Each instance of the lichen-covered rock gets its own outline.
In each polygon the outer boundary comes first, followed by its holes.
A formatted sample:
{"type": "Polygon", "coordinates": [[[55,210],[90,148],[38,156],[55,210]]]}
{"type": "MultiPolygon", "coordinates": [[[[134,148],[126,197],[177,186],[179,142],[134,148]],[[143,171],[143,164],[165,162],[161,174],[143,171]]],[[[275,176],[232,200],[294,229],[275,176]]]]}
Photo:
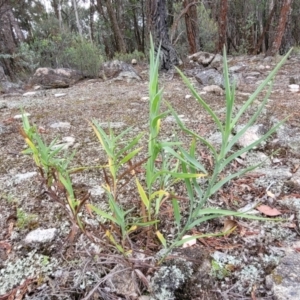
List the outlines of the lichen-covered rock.
{"type": "Polygon", "coordinates": [[[214,69],[209,69],[207,70],[202,70],[195,75],[196,80],[201,84],[204,85],[214,85],[221,86],[223,81],[223,77],[220,73],[220,72],[214,69]]]}
{"type": "Polygon", "coordinates": [[[0,271],[0,295],[4,294],[13,288],[13,287],[23,283],[26,279],[31,278],[37,278],[39,275],[44,277],[53,273],[53,269],[57,267],[58,263],[57,259],[36,253],[36,251],[31,251],[26,257],[20,258],[14,261],[9,261],[5,262],[0,271]]]}
{"type": "Polygon", "coordinates": [[[103,64],[100,68],[99,77],[103,79],[103,80],[112,79],[114,78],[118,80],[129,79],[141,80],[141,77],[140,77],[132,66],[122,61],[116,60],[108,62],[107,62],[103,64]]]}
{"type": "MultiPolygon", "coordinates": [[[[264,133],[265,134],[267,132],[267,128],[261,124],[257,124],[257,125],[250,126],[240,138],[238,141],[238,145],[241,147],[246,147],[250,145],[260,139],[264,133]]],[[[243,129],[245,125],[239,125],[238,127],[237,125],[236,131],[238,132],[243,129]]]]}
{"type": "Polygon", "coordinates": [[[278,300],[296,300],[300,299],[300,279],[299,275],[300,263],[300,255],[298,252],[290,250],[291,251],[287,251],[286,256],[281,260],[279,264],[273,272],[268,276],[266,280],[269,287],[273,292],[273,299],[278,300]]]}
{"type": "Polygon", "coordinates": [[[224,93],[222,88],[216,85],[208,85],[210,86],[205,86],[203,89],[203,91],[210,93],[213,93],[217,95],[222,96],[224,93]]]}
{"type": "Polygon", "coordinates": [[[51,242],[56,236],[57,230],[56,228],[42,229],[39,228],[32,231],[28,234],[27,235],[24,240],[25,244],[32,244],[36,243],[43,244],[49,242],[51,242]]]}
{"type": "Polygon", "coordinates": [[[83,74],[82,74],[78,71],[70,69],[62,68],[55,69],[49,68],[38,68],[35,72],[33,76],[30,81],[31,86],[32,85],[38,85],[46,89],[62,88],[66,88],[76,83],[80,80],[84,78],[83,74]]]}
{"type": "Polygon", "coordinates": [[[208,66],[213,60],[215,56],[215,54],[210,53],[201,51],[196,53],[195,53],[192,55],[188,56],[188,59],[195,61],[204,66],[208,66]]]}

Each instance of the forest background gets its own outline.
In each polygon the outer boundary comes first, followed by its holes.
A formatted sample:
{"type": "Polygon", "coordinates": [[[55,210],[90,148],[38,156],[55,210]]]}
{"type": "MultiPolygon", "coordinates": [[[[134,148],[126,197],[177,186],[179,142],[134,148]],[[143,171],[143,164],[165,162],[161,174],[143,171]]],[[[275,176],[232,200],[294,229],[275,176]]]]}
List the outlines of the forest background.
{"type": "Polygon", "coordinates": [[[44,0],[0,0],[0,62],[5,74],[13,81],[25,79],[38,67],[67,68],[84,69],[88,78],[97,76],[99,67],[103,61],[114,59],[129,61],[134,58],[140,61],[146,58],[149,47],[149,32],[155,37],[156,47],[161,41],[163,50],[164,68],[169,69],[180,60],[185,61],[187,55],[201,50],[215,53],[220,52],[225,44],[229,54],[251,54],[266,53],[266,55],[285,54],[289,48],[300,44],[299,16],[300,10],[300,0],[251,0],[247,1],[233,0],[200,1],[188,0],[44,0]]]}

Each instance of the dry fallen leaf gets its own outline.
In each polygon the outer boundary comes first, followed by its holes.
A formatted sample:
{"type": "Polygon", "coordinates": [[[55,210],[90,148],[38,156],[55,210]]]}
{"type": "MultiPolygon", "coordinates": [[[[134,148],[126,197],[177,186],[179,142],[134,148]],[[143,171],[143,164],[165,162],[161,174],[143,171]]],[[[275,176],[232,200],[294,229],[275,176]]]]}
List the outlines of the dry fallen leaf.
{"type": "Polygon", "coordinates": [[[281,212],[275,208],[272,208],[266,205],[260,205],[260,206],[256,208],[259,211],[264,214],[268,216],[276,216],[281,215],[281,212]]]}
{"type": "MultiPolygon", "coordinates": [[[[182,246],[184,248],[190,247],[196,244],[196,238],[191,240],[190,240],[184,243],[182,246]]],[[[193,237],[190,235],[186,235],[182,237],[182,240],[193,237]]]]}
{"type": "Polygon", "coordinates": [[[223,233],[229,232],[225,235],[229,236],[234,230],[237,225],[237,222],[233,221],[235,220],[226,219],[224,222],[223,232],[225,232],[223,233]]]}

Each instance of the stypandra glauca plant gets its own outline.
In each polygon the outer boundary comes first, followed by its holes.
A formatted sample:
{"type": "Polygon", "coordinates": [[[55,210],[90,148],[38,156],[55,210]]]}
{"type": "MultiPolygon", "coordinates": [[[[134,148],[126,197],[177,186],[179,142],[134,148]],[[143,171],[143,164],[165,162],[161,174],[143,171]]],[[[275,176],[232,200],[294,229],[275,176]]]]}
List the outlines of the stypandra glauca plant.
{"type": "Polygon", "coordinates": [[[26,114],[22,110],[22,128],[20,128],[20,132],[28,147],[26,150],[22,151],[22,153],[31,155],[38,169],[43,185],[43,187],[48,195],[65,209],[68,215],[70,220],[73,224],[72,229],[70,234],[70,238],[74,236],[77,226],[84,232],[84,226],[79,216],[80,211],[89,196],[87,192],[81,199],[76,199],[68,169],[69,163],[73,159],[75,152],[70,155],[64,154],[65,155],[60,155],[65,146],[57,144],[57,139],[54,139],[48,146],[42,139],[36,127],[31,125],[26,114]]]}
{"type": "Polygon", "coordinates": [[[112,230],[104,227],[105,233],[110,242],[123,254],[126,255],[130,253],[132,249],[126,250],[126,245],[129,240],[129,234],[135,231],[140,227],[150,226],[157,222],[156,220],[147,220],[142,217],[132,217],[131,213],[135,208],[125,211],[119,202],[118,197],[128,183],[135,175],[139,167],[146,162],[146,158],[140,161],[135,163],[132,162],[140,151],[141,151],[142,147],[135,148],[142,137],[144,133],[140,133],[125,143],[122,140],[132,128],[128,128],[116,136],[110,127],[108,135],[95,119],[94,120],[90,123],[107,157],[108,164],[103,167],[104,178],[105,182],[103,186],[107,196],[109,205],[109,213],[100,209],[95,206],[90,204],[89,207],[96,213],[103,218],[110,221],[112,230]]]}
{"type": "MultiPolygon", "coordinates": [[[[270,220],[265,218],[255,216],[245,213],[236,212],[228,210],[212,208],[207,207],[207,200],[232,179],[239,177],[252,170],[260,166],[264,162],[246,168],[222,178],[220,175],[229,164],[235,159],[252,149],[266,139],[278,129],[285,120],[281,121],[273,127],[265,134],[254,142],[237,151],[233,150],[233,147],[250,126],[256,122],[267,102],[272,90],[274,77],[291,53],[292,49],[287,53],[281,61],[259,86],[243,105],[235,115],[233,113],[235,97],[235,85],[230,86],[229,74],[225,47],[223,53],[223,70],[225,89],[225,98],[226,112],[225,121],[218,118],[216,113],[212,110],[208,103],[202,99],[186,76],[177,68],[178,72],[196,100],[205,110],[213,120],[217,128],[221,133],[222,137],[222,143],[219,150],[214,147],[209,141],[200,136],[195,132],[186,127],[170,104],[168,105],[179,126],[187,135],[191,136],[192,140],[189,150],[185,150],[182,146],[178,145],[178,151],[176,152],[170,147],[164,147],[165,151],[169,152],[180,160],[183,173],[196,174],[200,171],[206,174],[208,173],[203,165],[196,159],[196,147],[197,143],[201,143],[206,146],[212,155],[214,162],[213,171],[211,175],[207,177],[207,183],[204,188],[198,182],[195,178],[185,178],[184,180],[189,200],[189,210],[187,218],[183,224],[177,200],[173,199],[173,204],[174,218],[178,227],[178,234],[176,238],[167,249],[163,258],[175,247],[177,247],[190,240],[199,237],[195,236],[187,239],[182,239],[186,232],[201,224],[209,220],[226,216],[231,216],[251,219],[256,220],[270,220]],[[233,130],[241,117],[252,104],[257,97],[267,86],[267,90],[262,102],[244,127],[233,136],[232,135],[233,130]]],[[[281,219],[271,219],[274,220],[283,220],[281,219]]]]}
{"type": "MultiPolygon", "coordinates": [[[[155,58],[153,42],[151,38],[149,85],[149,112],[148,155],[144,160],[134,163],[132,162],[143,148],[135,148],[143,135],[142,133],[133,138],[125,143],[121,141],[127,133],[131,131],[130,127],[116,136],[112,130],[107,134],[103,128],[95,120],[90,124],[94,130],[99,141],[107,156],[108,164],[103,169],[105,182],[104,186],[109,203],[110,214],[92,205],[89,206],[100,216],[110,221],[112,225],[113,230],[105,229],[106,235],[112,244],[116,246],[118,250],[124,254],[130,253],[130,250],[126,252],[126,244],[129,239],[129,234],[141,227],[147,227],[156,226],[161,205],[165,201],[173,197],[168,191],[174,183],[185,178],[198,178],[206,175],[194,173],[192,174],[178,172],[179,165],[179,161],[174,160],[174,156],[163,149],[166,147],[170,147],[181,144],[177,142],[169,142],[159,141],[160,122],[170,111],[160,113],[160,107],[162,99],[162,89],[158,90],[158,79],[159,55],[155,58]],[[141,200],[140,205],[140,211],[138,217],[133,218],[131,213],[133,209],[124,211],[118,200],[118,196],[122,192],[122,188],[133,178],[131,177],[135,177],[135,183],[141,200]],[[143,165],[146,167],[146,185],[142,184],[138,178],[136,170],[143,165]]],[[[165,240],[161,233],[157,230],[157,235],[163,244],[165,244],[165,240]]],[[[151,233],[157,229],[152,230],[147,230],[148,234],[148,238],[151,238],[151,233]]]]}

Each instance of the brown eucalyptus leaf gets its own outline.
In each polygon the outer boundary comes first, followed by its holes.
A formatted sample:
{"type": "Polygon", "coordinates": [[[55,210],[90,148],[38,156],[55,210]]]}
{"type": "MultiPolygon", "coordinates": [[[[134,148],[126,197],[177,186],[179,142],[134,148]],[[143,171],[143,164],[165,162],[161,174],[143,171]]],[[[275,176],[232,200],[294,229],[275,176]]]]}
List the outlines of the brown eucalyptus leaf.
{"type": "Polygon", "coordinates": [[[259,211],[264,214],[268,216],[276,216],[281,215],[281,212],[275,208],[272,208],[266,205],[260,205],[260,206],[256,208],[259,211]]]}

